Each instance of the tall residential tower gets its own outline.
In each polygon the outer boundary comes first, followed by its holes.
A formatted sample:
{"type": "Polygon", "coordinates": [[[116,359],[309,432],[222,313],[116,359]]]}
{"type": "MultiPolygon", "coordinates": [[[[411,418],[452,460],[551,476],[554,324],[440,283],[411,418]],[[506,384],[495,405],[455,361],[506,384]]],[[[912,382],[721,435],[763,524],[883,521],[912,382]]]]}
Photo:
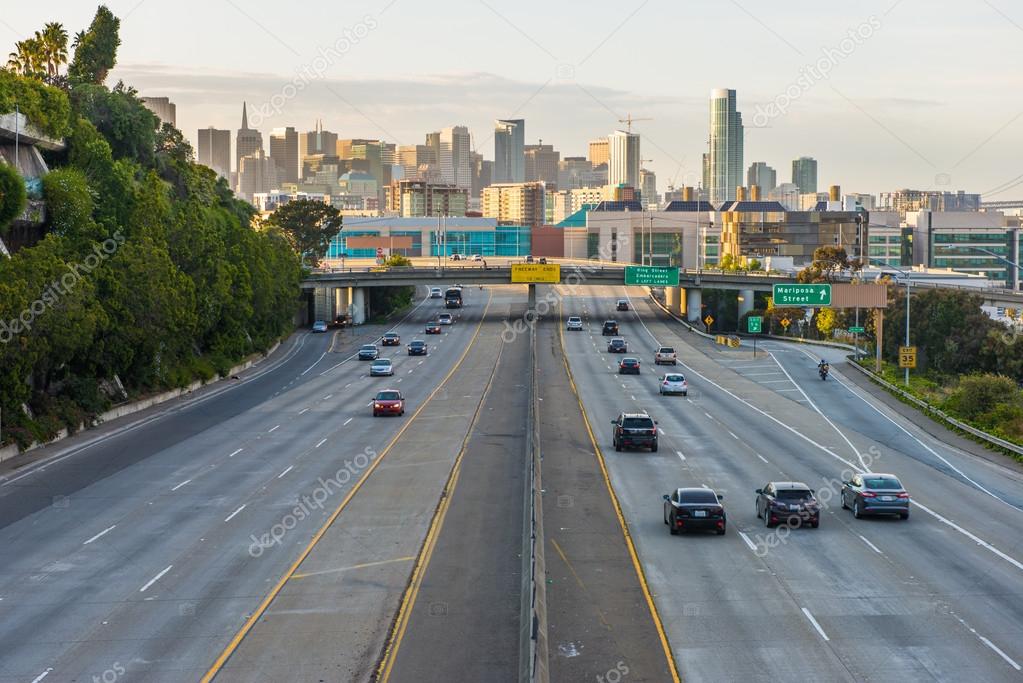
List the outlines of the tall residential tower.
{"type": "Polygon", "coordinates": [[[525,137],[524,132],[525,122],[522,118],[515,120],[497,120],[495,124],[495,148],[494,183],[520,183],[525,181],[525,137]]]}
{"type": "Polygon", "coordinates": [[[729,89],[716,89],[711,91],[710,108],[710,130],[708,163],[709,197],[711,202],[722,202],[736,199],[736,188],[743,185],[744,165],[743,161],[744,143],[744,132],[741,114],[736,109],[736,91],[729,89]]]}

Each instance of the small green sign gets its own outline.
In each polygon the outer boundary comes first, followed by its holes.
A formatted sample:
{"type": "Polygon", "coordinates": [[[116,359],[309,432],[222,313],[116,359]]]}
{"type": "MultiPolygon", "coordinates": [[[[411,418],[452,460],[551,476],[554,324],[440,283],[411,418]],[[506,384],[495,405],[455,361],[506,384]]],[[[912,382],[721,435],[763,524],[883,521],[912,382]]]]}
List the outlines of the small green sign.
{"type": "Polygon", "coordinates": [[[679,269],[675,267],[631,266],[625,266],[625,285],[664,286],[679,286],[679,269]]]}
{"type": "Polygon", "coordinates": [[[826,307],[831,305],[832,295],[832,289],[830,284],[773,284],[773,302],[776,307],[796,306],[817,307],[826,307]]]}
{"type": "Polygon", "coordinates": [[[747,318],[748,322],[748,332],[752,334],[758,334],[762,332],[762,317],[758,316],[751,316],[747,318]]]}
{"type": "Polygon", "coordinates": [[[862,326],[854,326],[850,327],[848,331],[853,334],[864,334],[866,329],[862,326]]]}

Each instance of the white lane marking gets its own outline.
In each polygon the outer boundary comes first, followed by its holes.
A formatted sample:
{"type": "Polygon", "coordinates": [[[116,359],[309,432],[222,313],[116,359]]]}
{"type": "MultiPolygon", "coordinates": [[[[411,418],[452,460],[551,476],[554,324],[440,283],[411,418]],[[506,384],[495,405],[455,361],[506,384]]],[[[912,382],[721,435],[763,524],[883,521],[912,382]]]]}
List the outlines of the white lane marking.
{"type": "Polygon", "coordinates": [[[229,457],[233,457],[239,453],[242,452],[243,448],[239,448],[237,449],[229,455],[229,457]]]}
{"type": "Polygon", "coordinates": [[[706,489],[710,489],[710,487],[705,484],[701,484],[699,485],[706,489]]]}
{"type": "Polygon", "coordinates": [[[173,566],[174,565],[170,565],[164,569],[151,579],[144,585],[140,588],[139,592],[144,592],[167,573],[168,573],[173,566]]]}
{"type": "Polygon", "coordinates": [[[352,383],[349,383],[345,385],[345,388],[348,388],[352,386],[352,383]]]}
{"type": "Polygon", "coordinates": [[[397,383],[399,383],[403,381],[403,378],[399,378],[398,380],[397,378],[397,383]]]}
{"type": "Polygon", "coordinates": [[[662,435],[666,434],[662,428],[658,428],[658,432],[662,435]]]}
{"type": "Polygon", "coordinates": [[[277,478],[279,479],[284,477],[287,473],[293,469],[293,465],[289,465],[288,467],[279,474],[277,478]]]}
{"type": "Polygon", "coordinates": [[[309,408],[305,408],[298,413],[299,415],[303,414],[308,411],[309,411],[309,408]]]}
{"type": "Polygon", "coordinates": [[[883,554],[881,550],[878,548],[870,541],[862,535],[857,534],[862,541],[878,554],[883,554]]]}
{"type": "Polygon", "coordinates": [[[109,527],[83,542],[83,546],[91,543],[103,536],[112,530],[117,526],[113,525],[109,527]]]}
{"type": "Polygon", "coordinates": [[[354,418],[350,417],[343,423],[343,426],[345,426],[352,422],[354,418]]]}
{"type": "Polygon", "coordinates": [[[999,550],[994,546],[976,535],[937,513],[924,505],[914,500],[913,505],[936,518],[939,521],[947,525],[981,546],[1018,568],[1023,571],[1023,563],[999,550]]]}
{"type": "Polygon", "coordinates": [[[417,363],[417,365],[421,365],[425,362],[421,360],[417,363]]]}
{"type": "Polygon", "coordinates": [[[732,433],[729,429],[729,433],[734,439],[738,440],[739,438],[733,431],[732,433]]]}
{"type": "Polygon", "coordinates": [[[676,451],[676,453],[680,459],[684,462],[686,461],[686,456],[680,451],[676,451]]]}
{"type": "Polygon", "coordinates": [[[829,641],[830,639],[819,624],[811,613],[807,608],[803,607],[802,611],[807,618],[811,623],[816,630],[825,641],[829,641]]]}
{"type": "Polygon", "coordinates": [[[50,667],[45,670],[30,683],[38,683],[48,676],[49,673],[54,669],[50,667]]]}
{"type": "Polygon", "coordinates": [[[746,373],[742,376],[748,377],[769,376],[778,375],[783,374],[780,372],[766,372],[762,373],[746,373]]]}
{"type": "Polygon", "coordinates": [[[328,394],[322,399],[325,400],[329,400],[331,397],[332,399],[333,394],[328,394]]]}
{"type": "Polygon", "coordinates": [[[278,429],[280,426],[281,425],[276,425],[267,432],[270,433],[271,433],[278,429]]]}
{"type": "Polygon", "coordinates": [[[184,486],[192,481],[191,479],[187,479],[174,486],[171,490],[172,492],[175,491],[184,486]]]}
{"type": "Polygon", "coordinates": [[[327,352],[324,352],[312,365],[300,374],[300,376],[303,376],[313,369],[326,355],[327,352]]]}
{"type": "Polygon", "coordinates": [[[414,370],[413,369],[409,369],[407,374],[412,374],[414,370]]]}
{"type": "Polygon", "coordinates": [[[986,637],[978,635],[978,638],[987,646],[999,655],[1010,665],[1017,671],[1021,671],[1021,666],[1012,659],[992,642],[986,637]]]}
{"type": "Polygon", "coordinates": [[[759,454],[756,454],[758,458],[762,460],[765,464],[770,464],[768,460],[765,457],[758,453],[759,454]]]}
{"type": "Polygon", "coordinates": [[[704,415],[709,419],[713,419],[713,416],[712,416],[707,412],[705,410],[704,415]]]}
{"type": "Polygon", "coordinates": [[[320,442],[316,444],[315,448],[318,448],[324,444],[327,440],[326,438],[325,438],[320,441],[320,442]]]}
{"type": "Polygon", "coordinates": [[[627,385],[623,383],[622,386],[623,388],[627,388],[627,385]]]}
{"type": "Polygon", "coordinates": [[[740,536],[752,552],[756,552],[757,548],[756,546],[743,531],[738,531],[740,536]]]}
{"type": "Polygon", "coordinates": [[[224,523],[228,522],[232,519],[243,510],[246,506],[246,504],[243,504],[226,518],[225,517],[224,523]]]}
{"type": "Polygon", "coordinates": [[[780,380],[759,380],[756,382],[760,384],[781,383],[789,383],[792,381],[787,379],[780,380]]]}
{"type": "Polygon", "coordinates": [[[636,399],[637,398],[633,395],[631,395],[631,400],[635,401],[636,399]]]}

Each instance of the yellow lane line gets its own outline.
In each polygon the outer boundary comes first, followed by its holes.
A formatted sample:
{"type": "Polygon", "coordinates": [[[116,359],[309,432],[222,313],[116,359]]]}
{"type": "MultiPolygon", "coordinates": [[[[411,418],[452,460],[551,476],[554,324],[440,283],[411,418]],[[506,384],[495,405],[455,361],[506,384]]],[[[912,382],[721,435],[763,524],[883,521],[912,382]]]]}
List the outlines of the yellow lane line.
{"type": "Polygon", "coordinates": [[[681,679],[658,611],[652,596],[641,564],[619,501],[612,485],[603,454],[597,442],[568,362],[564,339],[564,327],[562,317],[562,307],[559,305],[559,337],[563,361],[571,388],[577,399],[587,432],[597,459],[629,552],[634,567],[661,643],[673,681],[679,683],[681,679]]]}
{"type": "Polygon", "coordinates": [[[397,658],[398,652],[410,621],[412,612],[446,517],[460,474],[461,465],[472,433],[491,388],[502,357],[505,344],[499,346],[497,358],[480,400],[475,410],[439,502],[404,596],[378,667],[376,680],[380,683],[387,683],[397,658]]]}
{"type": "Polygon", "coordinates": [[[329,528],[376,469],[400,438],[459,368],[476,342],[490,306],[492,295],[490,295],[480,320],[476,327],[473,337],[456,363],[444,378],[391,440],[380,455],[367,470],[331,515],[313,537],[302,552],[278,581],[228,644],[202,678],[200,683],[209,683],[221,669],[282,589],[319,542],[329,528]]]}
{"type": "MultiPolygon", "coordinates": [[[[568,559],[566,555],[556,540],[552,538],[550,542],[558,554],[564,562],[581,588],[585,593],[589,594],[589,590],[568,559]]],[[[613,630],[613,626],[607,621],[603,612],[599,607],[595,607],[602,623],[606,627],[610,630],[613,630]]]]}
{"type": "Polygon", "coordinates": [[[358,564],[345,567],[302,573],[296,573],[290,578],[293,580],[323,575],[343,572],[395,563],[416,560],[414,555],[387,560],[358,564]]]}

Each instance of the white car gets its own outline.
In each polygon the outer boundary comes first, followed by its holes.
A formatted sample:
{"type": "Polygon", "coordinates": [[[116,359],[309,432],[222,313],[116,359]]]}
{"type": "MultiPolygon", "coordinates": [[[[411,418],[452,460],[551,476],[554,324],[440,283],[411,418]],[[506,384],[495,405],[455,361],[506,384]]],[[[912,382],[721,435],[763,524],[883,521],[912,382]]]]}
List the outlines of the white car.
{"type": "Polygon", "coordinates": [[[663,346],[658,348],[654,358],[655,364],[666,364],[677,365],[677,354],[673,347],[663,346]]]}
{"type": "Polygon", "coordinates": [[[377,358],[372,363],[370,367],[370,376],[393,376],[394,372],[392,362],[389,358],[377,358]]]}
{"type": "Polygon", "coordinates": [[[430,299],[438,299],[443,298],[442,290],[438,287],[434,287],[430,289],[430,299]]]}
{"type": "Polygon", "coordinates": [[[451,314],[443,313],[438,316],[438,323],[441,325],[451,325],[453,321],[451,314]]]}
{"type": "Polygon", "coordinates": [[[688,389],[687,381],[681,373],[668,373],[663,376],[660,381],[659,392],[661,395],[680,394],[687,397],[688,389]]]}
{"type": "Polygon", "coordinates": [[[479,262],[483,260],[482,256],[479,254],[476,254],[472,255],[471,260],[475,262],[479,262]]]}
{"type": "Polygon", "coordinates": [[[577,316],[572,316],[567,319],[567,330],[572,331],[583,331],[583,324],[581,318],[577,316]]]}

